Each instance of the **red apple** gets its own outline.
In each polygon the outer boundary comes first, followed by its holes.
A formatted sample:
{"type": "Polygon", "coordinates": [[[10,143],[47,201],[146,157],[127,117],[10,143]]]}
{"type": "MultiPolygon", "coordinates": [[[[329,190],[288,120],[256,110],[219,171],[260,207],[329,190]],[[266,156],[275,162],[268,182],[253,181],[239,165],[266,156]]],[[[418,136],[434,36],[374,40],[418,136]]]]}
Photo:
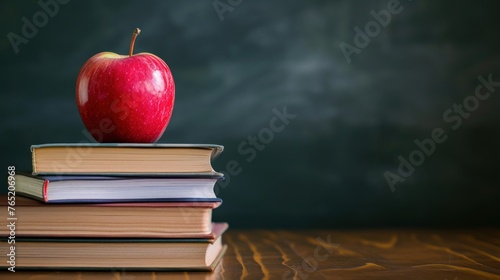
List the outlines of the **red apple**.
{"type": "Polygon", "coordinates": [[[175,87],[172,74],[167,64],[160,58],[150,53],[133,54],[134,42],[140,31],[137,27],[134,32],[131,41],[129,55],[121,55],[110,52],[102,52],[93,56],[83,65],[78,76],[76,88],[76,96],[77,104],[83,123],[94,139],[100,142],[154,143],[161,137],[167,126],[172,114],[175,96],[175,87]]]}

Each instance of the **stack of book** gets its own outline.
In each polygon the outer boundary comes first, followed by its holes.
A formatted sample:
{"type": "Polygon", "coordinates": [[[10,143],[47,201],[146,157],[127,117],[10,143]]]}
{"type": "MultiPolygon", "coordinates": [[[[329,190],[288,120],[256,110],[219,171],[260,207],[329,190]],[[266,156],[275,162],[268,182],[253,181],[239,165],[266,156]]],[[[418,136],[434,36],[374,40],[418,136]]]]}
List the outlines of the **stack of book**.
{"type": "MultiPolygon", "coordinates": [[[[9,267],[9,258],[14,248],[16,269],[26,268],[45,269],[117,269],[144,270],[214,270],[226,249],[220,238],[229,225],[212,222],[212,211],[223,202],[215,196],[214,188],[217,181],[224,175],[215,171],[210,162],[222,152],[223,147],[218,145],[150,144],[49,144],[32,146],[33,171],[29,174],[17,173],[15,177],[15,204],[13,212],[0,211],[0,219],[4,221],[15,220],[15,228],[0,227],[2,239],[1,254],[3,259],[0,266],[9,267]],[[14,233],[15,244],[8,243],[11,238],[14,233]]],[[[9,202],[4,195],[2,204],[6,210],[9,202]]]]}

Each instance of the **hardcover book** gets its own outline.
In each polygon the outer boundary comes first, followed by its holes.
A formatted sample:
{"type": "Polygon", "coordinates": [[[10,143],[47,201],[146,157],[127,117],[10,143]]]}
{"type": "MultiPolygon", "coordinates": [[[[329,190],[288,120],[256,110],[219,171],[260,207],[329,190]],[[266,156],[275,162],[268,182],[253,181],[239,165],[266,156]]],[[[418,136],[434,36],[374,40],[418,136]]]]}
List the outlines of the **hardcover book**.
{"type": "MultiPolygon", "coordinates": [[[[110,269],[149,270],[190,270],[213,271],[225,251],[225,247],[222,242],[221,235],[228,227],[226,223],[214,224],[213,231],[214,239],[188,239],[184,238],[178,239],[142,239],[138,238],[122,239],[107,239],[91,238],[85,239],[63,238],[16,238],[15,248],[16,270],[29,269],[97,270],[110,269]]],[[[1,259],[0,267],[7,267],[11,248],[6,241],[2,240],[0,249],[1,259]]]]}
{"type": "Polygon", "coordinates": [[[192,177],[179,178],[158,176],[154,177],[128,176],[86,176],[70,175],[36,176],[22,173],[18,173],[14,176],[16,184],[16,192],[20,195],[31,197],[46,203],[90,203],[123,202],[168,201],[196,201],[221,202],[214,192],[214,187],[217,180],[223,177],[216,174],[212,176],[202,177],[192,177]]]}
{"type": "Polygon", "coordinates": [[[223,146],[207,144],[157,144],[93,143],[81,143],[79,144],[48,144],[31,146],[33,174],[135,174],[139,173],[150,174],[161,174],[195,176],[210,174],[217,174],[210,163],[223,151],[223,146]]]}
{"type": "MultiPolygon", "coordinates": [[[[85,204],[47,204],[28,198],[16,196],[15,203],[16,237],[100,237],[121,238],[130,237],[153,238],[212,238],[212,210],[220,206],[221,202],[189,202],[135,203],[85,204]]],[[[0,211],[0,219],[5,221],[9,218],[7,208],[7,196],[3,194],[0,198],[0,206],[5,208],[5,211],[0,211]]],[[[8,237],[10,230],[7,226],[3,226],[0,230],[0,237],[8,237]]]]}

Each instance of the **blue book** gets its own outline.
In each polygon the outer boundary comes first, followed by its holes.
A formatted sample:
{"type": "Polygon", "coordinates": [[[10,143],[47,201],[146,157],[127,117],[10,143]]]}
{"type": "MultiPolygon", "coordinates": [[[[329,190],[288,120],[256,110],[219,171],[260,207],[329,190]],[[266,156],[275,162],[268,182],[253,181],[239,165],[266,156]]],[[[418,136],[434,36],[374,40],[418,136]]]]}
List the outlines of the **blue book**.
{"type": "Polygon", "coordinates": [[[101,203],[124,202],[166,202],[170,201],[183,202],[221,202],[213,190],[217,180],[222,179],[222,175],[216,174],[208,176],[189,177],[157,176],[148,177],[144,176],[111,176],[81,175],[33,175],[25,173],[19,173],[14,176],[17,194],[35,199],[47,203],[101,203]]]}

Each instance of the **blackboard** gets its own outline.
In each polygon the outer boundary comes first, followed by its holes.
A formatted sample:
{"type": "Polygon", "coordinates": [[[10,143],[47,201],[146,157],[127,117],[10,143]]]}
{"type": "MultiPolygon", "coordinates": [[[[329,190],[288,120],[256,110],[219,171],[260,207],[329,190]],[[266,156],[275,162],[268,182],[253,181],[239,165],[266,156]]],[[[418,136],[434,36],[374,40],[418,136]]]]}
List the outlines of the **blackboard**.
{"type": "Polygon", "coordinates": [[[225,153],[213,163],[217,170],[225,172],[228,178],[216,188],[224,204],[214,212],[214,220],[227,221],[234,227],[302,227],[434,226],[498,225],[500,188],[496,176],[499,151],[499,115],[500,42],[496,34],[500,26],[499,3],[495,1],[363,1],[247,1],[243,0],[189,1],[3,1],[0,5],[2,38],[0,43],[1,71],[1,169],[14,164],[18,170],[31,170],[30,146],[34,144],[87,141],[75,102],[75,84],[79,69],[88,58],[102,50],[126,54],[134,27],[143,29],[135,45],[136,52],[151,52],[164,59],[173,71],[176,87],[176,100],[173,117],[160,143],[212,143],[225,145],[225,153]]]}

